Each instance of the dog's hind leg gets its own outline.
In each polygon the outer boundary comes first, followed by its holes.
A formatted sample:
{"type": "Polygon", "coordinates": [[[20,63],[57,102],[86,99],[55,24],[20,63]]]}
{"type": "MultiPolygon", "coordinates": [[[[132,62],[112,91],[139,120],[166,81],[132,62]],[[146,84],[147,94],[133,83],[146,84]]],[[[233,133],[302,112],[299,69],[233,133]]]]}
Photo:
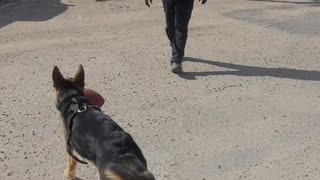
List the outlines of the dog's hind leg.
{"type": "Polygon", "coordinates": [[[64,173],[65,180],[73,180],[77,177],[75,177],[76,171],[76,167],[77,163],[76,160],[74,160],[72,156],[68,155],[67,160],[67,166],[64,173]]]}

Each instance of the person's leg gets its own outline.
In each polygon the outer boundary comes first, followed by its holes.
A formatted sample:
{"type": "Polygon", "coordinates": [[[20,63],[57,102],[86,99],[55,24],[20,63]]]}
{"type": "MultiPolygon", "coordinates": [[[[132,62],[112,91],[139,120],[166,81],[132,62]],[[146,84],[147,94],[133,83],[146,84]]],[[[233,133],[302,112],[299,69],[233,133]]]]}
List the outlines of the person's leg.
{"type": "Polygon", "coordinates": [[[184,56],[184,52],[187,40],[188,34],[188,27],[189,23],[192,13],[194,2],[194,0],[176,0],[176,10],[175,29],[175,33],[173,43],[174,41],[173,49],[173,53],[172,62],[177,62],[181,63],[181,61],[184,56]]]}
{"type": "Polygon", "coordinates": [[[179,56],[176,40],[176,36],[175,38],[176,32],[176,17],[177,13],[176,9],[176,2],[179,0],[161,0],[163,1],[163,5],[166,17],[166,31],[169,41],[170,39],[170,44],[172,48],[171,68],[171,71],[175,73],[179,73],[182,72],[181,61],[179,58],[176,58],[179,56]]]}
{"type": "Polygon", "coordinates": [[[175,17],[176,13],[175,6],[175,0],[162,0],[165,14],[166,20],[166,28],[165,28],[168,38],[170,42],[170,45],[173,46],[175,38],[175,17]]]}

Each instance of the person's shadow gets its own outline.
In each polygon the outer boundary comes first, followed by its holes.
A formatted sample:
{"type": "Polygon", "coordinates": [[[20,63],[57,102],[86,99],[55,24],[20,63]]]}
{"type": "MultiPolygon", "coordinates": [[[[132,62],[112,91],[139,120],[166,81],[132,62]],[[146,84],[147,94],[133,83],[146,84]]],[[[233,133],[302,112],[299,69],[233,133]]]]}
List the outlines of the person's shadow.
{"type": "Polygon", "coordinates": [[[265,2],[278,3],[282,3],[293,4],[308,5],[319,6],[320,4],[320,0],[303,1],[290,1],[286,0],[288,1],[282,0],[248,0],[251,1],[265,2]]]}
{"type": "Polygon", "coordinates": [[[50,19],[66,11],[70,5],[67,5],[60,2],[62,0],[0,0],[0,29],[16,21],[45,21],[50,19]]]}
{"type": "Polygon", "coordinates": [[[211,65],[225,68],[230,69],[225,71],[216,71],[194,72],[184,72],[178,75],[182,78],[195,81],[196,77],[205,76],[231,75],[236,76],[256,76],[261,77],[266,76],[278,78],[294,79],[299,80],[316,81],[320,81],[320,71],[315,71],[303,70],[283,68],[274,68],[262,67],[248,66],[236,64],[220,62],[216,61],[212,61],[201,59],[187,57],[183,60],[196,63],[203,63],[211,65]]]}

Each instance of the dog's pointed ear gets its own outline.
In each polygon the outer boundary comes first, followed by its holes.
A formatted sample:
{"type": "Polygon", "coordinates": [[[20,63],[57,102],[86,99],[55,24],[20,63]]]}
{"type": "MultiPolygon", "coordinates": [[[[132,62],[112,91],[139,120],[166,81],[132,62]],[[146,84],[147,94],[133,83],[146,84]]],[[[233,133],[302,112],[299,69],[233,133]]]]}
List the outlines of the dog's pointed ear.
{"type": "Polygon", "coordinates": [[[85,81],[84,83],[85,79],[85,75],[84,70],[82,64],[81,66],[80,64],[77,72],[73,80],[73,81],[77,86],[84,87],[85,85],[85,81]]]}
{"type": "Polygon", "coordinates": [[[56,66],[55,65],[52,73],[53,85],[56,88],[61,88],[64,84],[65,80],[58,67],[56,66]]]}

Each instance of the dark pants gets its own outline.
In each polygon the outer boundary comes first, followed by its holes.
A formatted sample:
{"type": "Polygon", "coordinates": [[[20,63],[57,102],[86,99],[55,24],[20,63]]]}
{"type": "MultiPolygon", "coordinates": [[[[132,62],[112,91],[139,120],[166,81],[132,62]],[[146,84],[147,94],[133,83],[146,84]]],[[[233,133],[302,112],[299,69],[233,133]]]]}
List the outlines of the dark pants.
{"type": "Polygon", "coordinates": [[[188,33],[188,27],[189,21],[191,17],[193,8],[194,0],[162,0],[166,18],[166,32],[168,37],[170,41],[170,44],[172,48],[172,57],[171,62],[177,62],[181,63],[182,58],[184,57],[184,51],[186,44],[188,33]]]}

